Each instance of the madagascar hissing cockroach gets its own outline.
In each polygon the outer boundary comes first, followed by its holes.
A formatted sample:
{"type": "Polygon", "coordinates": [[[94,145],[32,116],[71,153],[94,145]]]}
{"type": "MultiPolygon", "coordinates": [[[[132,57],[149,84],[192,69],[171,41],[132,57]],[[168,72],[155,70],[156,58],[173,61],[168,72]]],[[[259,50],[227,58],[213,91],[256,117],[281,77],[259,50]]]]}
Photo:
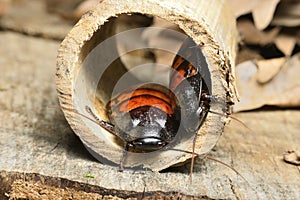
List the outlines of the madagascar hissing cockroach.
{"type": "Polygon", "coordinates": [[[210,97],[208,86],[204,80],[203,73],[203,65],[206,64],[205,59],[202,53],[200,46],[195,43],[192,39],[188,38],[184,42],[174,60],[172,66],[172,70],[170,74],[170,80],[169,87],[171,91],[173,91],[179,103],[181,109],[182,117],[183,115],[182,121],[183,125],[188,132],[197,132],[201,124],[209,109],[210,105],[209,106],[211,95],[210,97]]]}

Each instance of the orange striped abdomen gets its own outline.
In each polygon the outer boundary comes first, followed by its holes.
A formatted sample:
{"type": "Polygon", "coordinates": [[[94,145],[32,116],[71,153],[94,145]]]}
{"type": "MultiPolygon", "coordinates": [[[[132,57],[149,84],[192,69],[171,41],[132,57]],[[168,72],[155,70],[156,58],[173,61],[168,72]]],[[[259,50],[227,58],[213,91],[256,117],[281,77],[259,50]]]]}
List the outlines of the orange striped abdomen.
{"type": "MultiPolygon", "coordinates": [[[[125,91],[121,93],[112,99],[108,105],[110,108],[114,108],[114,111],[122,113],[123,112],[129,112],[139,107],[146,106],[152,107],[156,107],[161,110],[170,115],[174,113],[173,109],[176,107],[176,101],[172,98],[170,98],[170,95],[168,91],[168,93],[164,93],[163,91],[156,89],[151,88],[152,84],[148,84],[141,87],[134,89],[128,89],[125,91]]],[[[155,84],[156,87],[162,87],[164,86],[159,86],[155,84]]]]}

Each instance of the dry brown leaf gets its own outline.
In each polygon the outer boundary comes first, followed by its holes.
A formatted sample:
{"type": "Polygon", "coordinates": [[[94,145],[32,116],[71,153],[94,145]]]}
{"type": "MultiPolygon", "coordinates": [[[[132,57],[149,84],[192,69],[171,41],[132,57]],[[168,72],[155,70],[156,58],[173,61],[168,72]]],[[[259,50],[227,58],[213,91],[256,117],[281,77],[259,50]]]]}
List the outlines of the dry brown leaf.
{"type": "Polygon", "coordinates": [[[255,25],[259,30],[262,30],[266,28],[270,23],[272,21],[275,10],[280,0],[262,0],[264,1],[259,1],[259,2],[253,10],[252,12],[255,25]]]}
{"type": "Polygon", "coordinates": [[[266,0],[260,1],[262,0],[252,0],[250,1],[246,0],[227,0],[229,6],[233,12],[233,13],[236,17],[237,18],[242,15],[244,15],[252,12],[253,17],[255,24],[255,25],[259,30],[263,30],[264,29],[269,25],[273,18],[276,7],[280,0],[266,0]]]}
{"type": "Polygon", "coordinates": [[[272,25],[277,25],[291,27],[295,27],[300,25],[300,19],[299,17],[285,16],[275,16],[272,22],[272,25]]]}
{"type": "Polygon", "coordinates": [[[264,31],[264,32],[257,29],[251,21],[247,19],[241,19],[237,21],[237,27],[240,33],[241,37],[243,41],[244,42],[248,44],[259,45],[264,45],[268,44],[273,43],[274,40],[279,33],[280,32],[280,28],[278,27],[276,27],[268,31],[264,31]]]}
{"type": "Polygon", "coordinates": [[[278,49],[282,52],[287,56],[289,56],[291,55],[297,41],[295,35],[294,37],[289,35],[280,34],[275,40],[275,43],[278,49]]]}
{"type": "Polygon", "coordinates": [[[276,76],[279,71],[283,65],[286,60],[286,58],[273,58],[275,59],[260,60],[256,62],[257,68],[258,66],[257,77],[257,82],[264,84],[271,80],[274,76],[276,76]]]}
{"type": "Polygon", "coordinates": [[[176,52],[177,52],[182,44],[182,42],[185,38],[185,34],[179,34],[176,32],[170,31],[168,30],[173,30],[180,31],[179,27],[163,19],[156,17],[153,18],[153,23],[151,27],[158,27],[163,29],[145,29],[145,30],[142,35],[142,39],[146,41],[150,46],[154,47],[153,53],[154,53],[156,58],[156,62],[165,65],[170,66],[172,63],[173,59],[175,55],[169,52],[165,52],[161,50],[158,49],[162,48],[167,49],[173,49],[175,53],[176,52]]]}
{"type": "Polygon", "coordinates": [[[237,56],[236,63],[239,64],[246,61],[251,60],[261,60],[264,58],[258,53],[260,52],[251,49],[245,46],[244,46],[240,48],[238,53],[237,56]]]}
{"type": "Polygon", "coordinates": [[[251,12],[257,5],[260,1],[261,0],[250,0],[252,1],[246,0],[227,0],[228,4],[232,11],[235,17],[238,18],[239,16],[247,14],[251,12]]]}
{"type": "Polygon", "coordinates": [[[283,156],[284,161],[291,164],[295,165],[300,166],[300,155],[296,152],[292,150],[293,151],[290,151],[286,152],[283,156]]]}
{"type": "Polygon", "coordinates": [[[0,0],[0,16],[1,16],[5,15],[8,11],[9,8],[10,0],[0,0]]]}
{"type": "Polygon", "coordinates": [[[298,0],[285,0],[287,1],[283,1],[279,4],[274,16],[274,17],[271,23],[272,25],[276,25],[283,26],[292,27],[299,26],[300,24],[300,1],[298,0]]]}
{"type": "Polygon", "coordinates": [[[240,101],[234,107],[234,112],[255,109],[260,107],[264,105],[271,105],[283,107],[295,107],[300,106],[300,77],[299,79],[300,71],[300,52],[289,59],[287,61],[280,70],[274,78],[265,84],[260,84],[257,80],[257,66],[251,61],[249,61],[239,64],[236,69],[237,82],[237,86],[240,96],[240,101]]]}

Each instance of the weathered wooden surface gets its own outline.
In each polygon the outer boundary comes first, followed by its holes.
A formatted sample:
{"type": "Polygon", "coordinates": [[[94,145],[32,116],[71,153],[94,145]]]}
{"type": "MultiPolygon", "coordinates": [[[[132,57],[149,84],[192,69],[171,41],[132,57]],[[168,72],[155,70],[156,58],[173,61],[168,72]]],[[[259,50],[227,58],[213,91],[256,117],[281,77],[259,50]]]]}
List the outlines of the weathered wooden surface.
{"type": "MultiPolygon", "coordinates": [[[[242,113],[234,115],[244,121],[254,132],[249,131],[234,120],[228,125],[218,144],[210,154],[210,156],[230,164],[248,180],[249,184],[229,169],[213,161],[197,159],[193,176],[193,184],[189,185],[189,163],[183,166],[166,170],[160,173],[156,173],[149,171],[132,171],[128,170],[120,173],[117,168],[99,163],[88,154],[82,144],[69,127],[62,113],[59,109],[48,108],[48,106],[58,105],[54,82],[55,64],[57,49],[60,43],[9,32],[0,32],[0,133],[0,185],[4,183],[8,177],[19,177],[12,172],[27,173],[25,179],[20,176],[21,180],[30,181],[27,185],[40,180],[29,174],[36,173],[55,178],[65,178],[71,181],[78,181],[90,188],[89,184],[108,189],[110,197],[123,197],[118,194],[134,192],[136,198],[142,197],[143,191],[148,192],[162,191],[161,198],[170,194],[177,194],[183,198],[199,197],[217,199],[300,199],[300,176],[299,167],[285,163],[282,159],[282,154],[288,150],[299,150],[300,136],[299,132],[300,124],[300,112],[296,110],[274,110],[242,113]],[[93,174],[94,178],[84,178],[87,173],[93,174]]],[[[0,187],[2,193],[18,195],[17,187],[22,181],[15,182],[12,192],[9,186],[0,187]]],[[[36,195],[41,195],[47,193],[47,189],[34,191],[36,195]]],[[[108,194],[100,189],[93,192],[100,194],[108,194]]],[[[44,187],[45,181],[40,181],[36,186],[44,187]]],[[[53,187],[59,188],[60,184],[56,183],[53,187]]],[[[4,198],[5,194],[1,194],[0,198],[4,198]]],[[[42,198],[42,196],[37,196],[36,199],[42,198]]],[[[35,187],[31,187],[33,193],[35,187]]]]}

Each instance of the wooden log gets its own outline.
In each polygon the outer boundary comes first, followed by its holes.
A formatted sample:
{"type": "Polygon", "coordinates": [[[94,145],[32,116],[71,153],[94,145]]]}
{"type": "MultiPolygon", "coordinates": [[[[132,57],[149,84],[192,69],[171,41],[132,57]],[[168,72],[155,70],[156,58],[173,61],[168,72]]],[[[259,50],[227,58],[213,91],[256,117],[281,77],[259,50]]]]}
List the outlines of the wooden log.
{"type": "MultiPolygon", "coordinates": [[[[224,1],[214,0],[209,2],[204,0],[182,1],[171,1],[149,0],[141,2],[129,0],[123,1],[116,1],[108,0],[98,4],[94,10],[88,12],[74,27],[62,43],[59,52],[57,62],[57,75],[56,82],[60,103],[64,108],[64,113],[72,128],[93,155],[102,162],[115,165],[119,163],[124,146],[115,142],[115,137],[97,125],[72,111],[75,110],[87,116],[91,116],[85,109],[87,105],[96,113],[98,118],[107,120],[105,106],[111,96],[119,79],[125,75],[127,71],[119,57],[116,42],[117,24],[121,23],[120,18],[127,15],[129,19],[134,21],[135,17],[143,15],[162,18],[179,27],[185,34],[193,39],[197,44],[201,44],[201,48],[206,60],[211,81],[211,93],[219,97],[221,103],[211,104],[211,110],[221,113],[229,109],[229,105],[232,105],[236,97],[234,78],[234,61],[236,52],[236,38],[235,21],[226,6],[224,1]]],[[[190,154],[168,150],[143,154],[129,153],[124,166],[136,168],[141,166],[155,171],[159,171],[175,164],[183,162],[192,157],[190,154]]],[[[198,133],[196,144],[196,152],[200,154],[207,154],[216,143],[223,130],[226,117],[209,113],[204,123],[198,133]]],[[[177,144],[174,148],[192,151],[193,137],[189,137],[186,141],[177,144]]],[[[135,27],[131,27],[126,29],[128,35],[135,27]]],[[[176,54],[174,49],[172,53],[176,54]]],[[[140,46],[136,48],[144,48],[140,46]]]]}

